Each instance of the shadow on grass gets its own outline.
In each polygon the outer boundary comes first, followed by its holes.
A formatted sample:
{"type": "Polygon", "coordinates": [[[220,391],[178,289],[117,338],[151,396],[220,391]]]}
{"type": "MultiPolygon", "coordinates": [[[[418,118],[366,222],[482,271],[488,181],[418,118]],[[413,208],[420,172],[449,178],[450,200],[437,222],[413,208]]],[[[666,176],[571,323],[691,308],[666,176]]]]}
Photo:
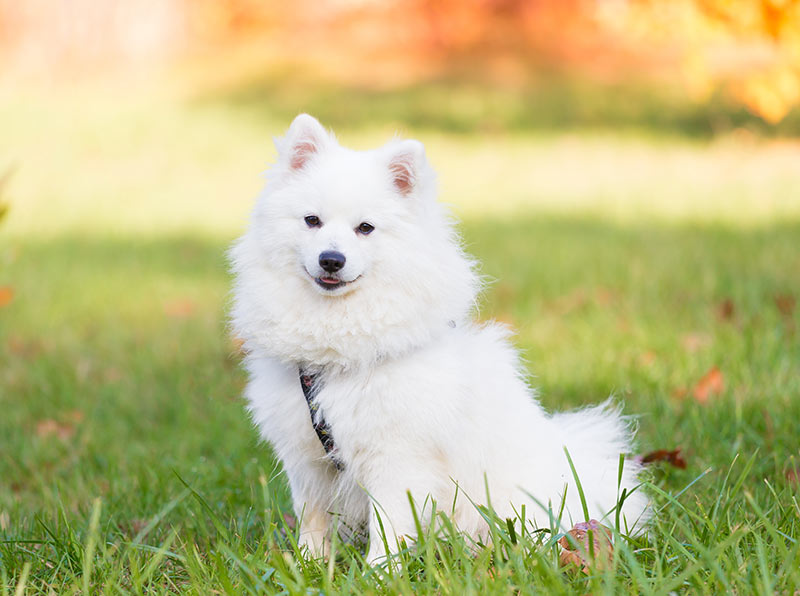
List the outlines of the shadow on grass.
{"type": "MultiPolygon", "coordinates": [[[[480,272],[488,282],[479,306],[479,318],[497,318],[518,330],[517,339],[549,405],[576,405],[631,388],[630,375],[643,375],[635,364],[642,353],[659,352],[674,366],[690,368],[690,375],[703,373],[702,367],[730,358],[747,358],[738,374],[744,378],[755,362],[770,367],[770,357],[783,364],[782,349],[800,357],[798,340],[793,335],[798,313],[793,309],[800,266],[800,222],[747,230],[705,225],[621,225],[595,220],[538,215],[506,220],[467,221],[463,228],[467,250],[481,260],[480,272]],[[691,354],[681,346],[683,335],[697,333],[701,347],[691,354]],[[712,341],[716,335],[731,343],[728,357],[722,344],[712,341]],[[720,316],[720,304],[731,303],[730,314],[720,316]]],[[[232,400],[240,391],[225,384],[233,364],[225,320],[230,284],[225,257],[229,241],[187,237],[143,239],[62,238],[49,241],[25,241],[7,251],[16,255],[1,280],[14,288],[16,299],[0,311],[0,354],[23,365],[26,352],[45,352],[51,374],[63,365],[74,368],[81,351],[95,351],[115,360],[117,368],[128,368],[126,357],[145,351],[166,380],[170,370],[187,372],[185,386],[197,388],[196,368],[215,379],[214,384],[232,400]],[[24,348],[27,342],[40,348],[24,348]]],[[[648,391],[665,389],[658,383],[675,382],[666,368],[654,380],[647,376],[648,391]]],[[[27,371],[20,370],[11,391],[21,391],[27,371]]]]}
{"type": "Polygon", "coordinates": [[[390,88],[376,88],[367,84],[343,84],[327,83],[298,69],[272,69],[237,85],[196,98],[198,105],[225,105],[257,120],[288,122],[301,111],[311,113],[335,129],[353,129],[373,125],[393,126],[398,128],[429,129],[463,134],[536,131],[555,132],[580,129],[595,129],[619,132],[633,131],[704,138],[742,128],[761,134],[795,135],[800,133],[800,113],[791,114],[779,127],[770,126],[719,94],[705,105],[688,101],[681,90],[671,86],[630,82],[609,84],[593,83],[587,79],[554,74],[528,78],[528,82],[515,81],[513,85],[501,85],[480,79],[475,73],[442,77],[390,88]]]}

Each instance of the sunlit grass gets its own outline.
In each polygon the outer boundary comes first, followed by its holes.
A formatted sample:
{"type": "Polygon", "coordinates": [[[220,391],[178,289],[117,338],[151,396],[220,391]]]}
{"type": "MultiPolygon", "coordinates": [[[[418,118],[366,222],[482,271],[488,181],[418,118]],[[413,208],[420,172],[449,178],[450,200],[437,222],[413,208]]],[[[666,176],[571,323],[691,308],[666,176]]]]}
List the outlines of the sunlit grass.
{"type": "MultiPolygon", "coordinates": [[[[528,593],[790,592],[800,587],[797,420],[800,416],[800,316],[792,301],[800,294],[800,175],[797,146],[734,136],[710,142],[611,134],[445,134],[423,129],[407,131],[423,139],[439,172],[442,194],[463,217],[467,249],[481,259],[489,284],[479,315],[512,323],[530,371],[547,407],[562,408],[600,401],[613,392],[639,420],[640,450],[682,447],[688,469],[657,468],[651,478],[658,511],[648,538],[620,546],[613,568],[587,578],[558,569],[550,534],[512,537],[500,526],[494,547],[476,551],[459,537],[430,538],[405,555],[403,574],[382,576],[364,567],[358,552],[344,547],[335,563],[304,560],[286,538],[287,489],[266,447],[259,445],[239,399],[244,379],[224,323],[228,288],[224,251],[240,229],[273,151],[269,138],[289,124],[276,116],[256,119],[225,104],[186,103],[176,98],[65,98],[3,100],[0,167],[14,162],[17,171],[5,192],[11,210],[0,228],[0,286],[13,288],[13,299],[0,309],[0,585],[7,594],[23,584],[33,591],[76,592],[304,592],[528,593]],[[714,365],[724,377],[724,389],[702,405],[691,394],[696,382],[714,365]]],[[[371,122],[338,131],[343,142],[367,148],[394,132],[388,123],[371,122]]]]}
{"type": "MultiPolygon", "coordinates": [[[[117,94],[100,98],[78,92],[55,101],[40,98],[1,98],[3,133],[0,137],[0,169],[15,169],[6,190],[12,208],[4,231],[15,236],[52,236],[63,232],[152,235],[196,231],[225,237],[238,232],[262,183],[260,175],[276,157],[271,138],[284,132],[290,120],[266,113],[256,118],[249,111],[224,102],[187,102],[174,95],[145,99],[117,94]]],[[[611,221],[719,221],[739,228],[800,217],[800,167],[800,145],[789,141],[760,141],[745,133],[706,142],[611,133],[446,134],[384,122],[365,121],[335,130],[344,143],[360,148],[374,147],[397,132],[422,139],[439,174],[442,199],[463,216],[497,217],[527,212],[588,215],[611,221]]]]}

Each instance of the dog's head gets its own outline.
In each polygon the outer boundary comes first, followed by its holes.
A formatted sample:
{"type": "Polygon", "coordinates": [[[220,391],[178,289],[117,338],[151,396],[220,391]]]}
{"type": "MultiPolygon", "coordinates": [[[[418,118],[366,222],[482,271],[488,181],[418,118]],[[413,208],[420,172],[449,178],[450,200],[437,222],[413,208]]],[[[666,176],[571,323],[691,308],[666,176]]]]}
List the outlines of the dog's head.
{"type": "Polygon", "coordinates": [[[295,360],[354,359],[357,343],[363,360],[416,345],[452,320],[459,320],[471,309],[477,288],[471,262],[463,253],[448,216],[436,199],[435,176],[420,142],[412,140],[394,140],[373,151],[354,151],[343,147],[312,116],[300,115],[293,121],[286,136],[276,141],[278,160],[268,173],[268,182],[254,209],[252,226],[231,253],[237,280],[233,318],[235,330],[244,337],[257,332],[265,337],[257,343],[274,347],[281,337],[295,360]]]}
{"type": "Polygon", "coordinates": [[[272,170],[267,192],[256,211],[256,218],[264,233],[265,249],[274,251],[276,265],[294,267],[294,274],[301,275],[317,293],[330,297],[341,296],[356,290],[370,276],[381,275],[381,265],[386,264],[393,268],[392,276],[399,282],[413,264],[410,253],[420,247],[403,246],[409,223],[422,217],[435,194],[434,177],[421,143],[412,140],[394,141],[377,150],[358,152],[344,148],[311,116],[302,114],[294,120],[286,136],[276,142],[280,158],[272,170]],[[285,252],[290,246],[294,254],[290,257],[285,252]]]}

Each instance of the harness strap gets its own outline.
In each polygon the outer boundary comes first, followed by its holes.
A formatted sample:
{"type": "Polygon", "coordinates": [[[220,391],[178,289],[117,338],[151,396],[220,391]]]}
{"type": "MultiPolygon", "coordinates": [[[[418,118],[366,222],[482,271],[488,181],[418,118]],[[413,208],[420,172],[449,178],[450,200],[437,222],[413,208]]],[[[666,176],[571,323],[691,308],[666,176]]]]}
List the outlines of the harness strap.
{"type": "Polygon", "coordinates": [[[314,399],[321,388],[317,374],[311,374],[299,369],[299,375],[301,387],[309,409],[312,426],[326,454],[339,472],[344,469],[344,464],[336,455],[335,451],[336,447],[328,424],[319,410],[319,405],[314,399]]]}

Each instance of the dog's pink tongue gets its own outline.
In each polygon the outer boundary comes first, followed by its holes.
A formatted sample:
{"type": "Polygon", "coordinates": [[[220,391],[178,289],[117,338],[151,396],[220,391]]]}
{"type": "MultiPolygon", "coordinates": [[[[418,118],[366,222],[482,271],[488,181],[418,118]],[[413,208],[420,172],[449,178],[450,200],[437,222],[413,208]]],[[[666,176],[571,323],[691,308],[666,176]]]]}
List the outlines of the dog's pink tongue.
{"type": "Polygon", "coordinates": [[[324,277],[320,278],[323,283],[330,284],[335,284],[339,283],[339,279],[324,277]]]}

